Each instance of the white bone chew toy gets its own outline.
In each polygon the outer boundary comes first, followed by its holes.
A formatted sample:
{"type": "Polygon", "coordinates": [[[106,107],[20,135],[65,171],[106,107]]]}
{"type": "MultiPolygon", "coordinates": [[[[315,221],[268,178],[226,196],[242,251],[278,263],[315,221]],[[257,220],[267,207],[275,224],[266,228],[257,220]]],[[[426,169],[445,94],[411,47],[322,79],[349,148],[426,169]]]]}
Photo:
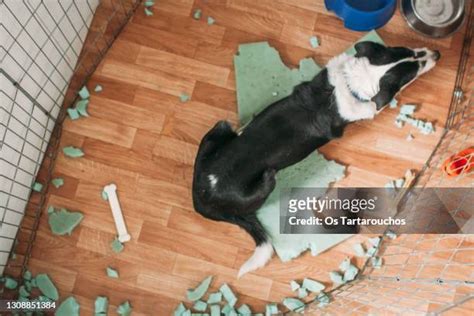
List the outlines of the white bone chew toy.
{"type": "Polygon", "coordinates": [[[116,185],[112,183],[104,187],[104,191],[106,192],[107,196],[112,212],[118,234],[118,240],[123,243],[131,240],[131,237],[127,231],[121,208],[117,197],[116,190],[117,189],[116,185]]]}

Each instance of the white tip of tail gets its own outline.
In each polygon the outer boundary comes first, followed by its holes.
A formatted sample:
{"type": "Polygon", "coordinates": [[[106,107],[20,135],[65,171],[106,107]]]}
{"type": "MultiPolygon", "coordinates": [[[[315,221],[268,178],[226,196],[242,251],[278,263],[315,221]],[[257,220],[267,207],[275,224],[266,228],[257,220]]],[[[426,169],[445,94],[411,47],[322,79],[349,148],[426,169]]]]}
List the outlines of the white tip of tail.
{"type": "Polygon", "coordinates": [[[273,252],[273,248],[270,242],[266,242],[258,246],[255,250],[253,254],[241,267],[238,274],[238,278],[249,272],[253,271],[266,265],[267,262],[272,258],[273,252]]]}

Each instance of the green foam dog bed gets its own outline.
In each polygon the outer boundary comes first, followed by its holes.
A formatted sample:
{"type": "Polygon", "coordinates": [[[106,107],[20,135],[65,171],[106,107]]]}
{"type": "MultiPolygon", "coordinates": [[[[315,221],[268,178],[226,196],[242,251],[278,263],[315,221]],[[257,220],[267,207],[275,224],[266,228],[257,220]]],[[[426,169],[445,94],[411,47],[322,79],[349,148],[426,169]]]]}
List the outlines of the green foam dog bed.
{"type": "MultiPolygon", "coordinates": [[[[266,42],[259,42],[239,45],[239,52],[234,58],[237,92],[238,111],[241,127],[250,122],[252,118],[267,106],[291,94],[294,86],[302,82],[310,80],[323,69],[316,64],[312,58],[301,59],[298,69],[290,69],[282,61],[277,50],[273,48],[266,42]]],[[[279,199],[281,189],[300,187],[311,187],[324,188],[344,177],[345,167],[333,161],[328,161],[317,151],[316,151],[300,162],[296,164],[278,172],[276,188],[270,195],[265,203],[258,212],[258,217],[271,237],[273,245],[277,254],[282,261],[289,261],[309,249],[314,256],[351,236],[347,234],[308,234],[298,235],[280,234],[279,199]]],[[[363,37],[358,41],[372,41],[384,44],[382,40],[374,30],[363,37]]],[[[355,51],[352,45],[345,53],[354,55],[355,51]]]]}

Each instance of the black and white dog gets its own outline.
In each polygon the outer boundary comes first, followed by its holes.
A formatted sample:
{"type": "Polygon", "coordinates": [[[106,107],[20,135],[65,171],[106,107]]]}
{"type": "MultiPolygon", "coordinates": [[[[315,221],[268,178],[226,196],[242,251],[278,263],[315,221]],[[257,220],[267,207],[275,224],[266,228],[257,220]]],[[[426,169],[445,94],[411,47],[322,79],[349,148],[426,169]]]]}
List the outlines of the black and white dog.
{"type": "Polygon", "coordinates": [[[256,249],[251,258],[240,268],[239,276],[264,266],[274,253],[270,239],[255,214],[275,187],[275,175],[277,171],[298,162],[331,140],[342,136],[346,125],[357,120],[371,119],[403,89],[421,75],[433,68],[440,57],[440,53],[425,48],[413,49],[402,47],[387,47],[371,42],[361,42],[355,45],[356,55],[350,56],[344,53],[332,59],[328,64],[312,81],[303,83],[295,87],[291,95],[269,106],[255,117],[240,133],[235,132],[227,121],[220,121],[205,135],[201,142],[195,162],[193,184],[193,201],[195,209],[206,218],[236,224],[249,233],[256,243],[256,249]]]}

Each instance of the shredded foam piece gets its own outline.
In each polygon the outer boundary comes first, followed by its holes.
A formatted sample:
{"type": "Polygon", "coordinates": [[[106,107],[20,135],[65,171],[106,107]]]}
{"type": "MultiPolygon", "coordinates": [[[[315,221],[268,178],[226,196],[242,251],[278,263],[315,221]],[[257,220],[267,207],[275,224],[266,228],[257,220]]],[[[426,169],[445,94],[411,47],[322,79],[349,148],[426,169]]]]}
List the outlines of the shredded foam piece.
{"type": "Polygon", "coordinates": [[[396,127],[401,129],[402,127],[403,129],[404,123],[402,120],[397,120],[399,119],[395,120],[395,125],[398,126],[396,127]]]}
{"type": "Polygon", "coordinates": [[[196,302],[195,300],[195,303],[193,307],[196,311],[200,311],[202,312],[206,311],[207,307],[207,303],[205,303],[205,302],[201,300],[197,300],[196,302]]]}
{"type": "Polygon", "coordinates": [[[343,281],[346,282],[354,280],[357,275],[359,271],[357,267],[351,264],[350,264],[348,268],[345,270],[343,278],[343,281]]]}
{"type": "Polygon", "coordinates": [[[80,305],[78,303],[75,298],[71,296],[66,299],[60,304],[58,308],[55,312],[55,316],[79,316],[80,305]]]}
{"type": "Polygon", "coordinates": [[[397,179],[394,182],[394,184],[395,188],[399,189],[402,188],[405,182],[405,179],[401,178],[397,179]]]}
{"type": "Polygon", "coordinates": [[[187,93],[183,92],[182,94],[181,92],[180,98],[179,96],[181,102],[184,103],[189,101],[190,97],[187,93]]]}
{"type": "Polygon", "coordinates": [[[35,182],[32,187],[32,190],[36,192],[41,192],[43,188],[43,184],[39,183],[40,182],[35,182]]]}
{"type": "Polygon", "coordinates": [[[113,268],[109,267],[106,268],[106,273],[108,277],[113,278],[119,278],[119,274],[117,270],[113,268]]]}
{"type": "Polygon", "coordinates": [[[432,122],[429,122],[414,118],[409,115],[401,113],[396,117],[395,124],[403,126],[403,122],[405,122],[417,128],[422,134],[427,135],[428,135],[434,132],[435,130],[432,122]]]}
{"type": "Polygon", "coordinates": [[[108,306],[108,298],[103,296],[98,296],[96,299],[94,304],[95,308],[95,315],[103,315],[107,314],[108,306]]]}
{"type": "Polygon", "coordinates": [[[383,186],[386,188],[399,189],[403,187],[405,183],[405,179],[404,178],[400,178],[395,180],[391,180],[383,186]]]}
{"type": "Polygon", "coordinates": [[[207,24],[209,25],[213,25],[215,23],[215,19],[209,16],[207,19],[207,24]]]}
{"type": "Polygon", "coordinates": [[[4,277],[4,284],[5,288],[10,289],[12,290],[17,288],[18,284],[18,282],[16,280],[12,278],[7,276],[8,277],[4,277]]]}
{"type": "Polygon", "coordinates": [[[208,290],[213,278],[213,276],[209,276],[201,282],[195,289],[188,289],[186,294],[188,299],[191,301],[197,301],[201,299],[206,293],[208,290]]]}
{"type": "Polygon", "coordinates": [[[309,293],[308,292],[306,288],[301,287],[297,290],[298,292],[298,298],[302,299],[308,296],[309,293]]]}
{"type": "Polygon", "coordinates": [[[59,295],[57,289],[47,274],[38,274],[35,279],[36,279],[37,288],[38,287],[42,294],[51,299],[56,301],[59,299],[59,295]]]}
{"type": "Polygon", "coordinates": [[[148,0],[144,2],[144,6],[146,7],[150,7],[154,5],[155,4],[154,0],[148,0]]]}
{"type": "Polygon", "coordinates": [[[210,308],[210,316],[221,316],[221,307],[218,305],[211,305],[210,308]]]}
{"type": "Polygon", "coordinates": [[[182,316],[191,316],[192,315],[190,310],[188,309],[184,311],[181,315],[182,316]]]}
{"type": "Polygon", "coordinates": [[[336,284],[344,284],[343,277],[340,273],[335,271],[330,271],[329,274],[331,281],[336,284]]]}
{"type": "Polygon", "coordinates": [[[310,292],[317,293],[323,290],[324,290],[325,286],[321,283],[317,281],[307,278],[306,277],[303,281],[302,286],[304,288],[310,291],[310,292]]]}
{"type": "Polygon", "coordinates": [[[217,292],[209,294],[208,301],[207,299],[207,304],[216,304],[221,302],[222,300],[222,293],[220,292],[217,292]]]}
{"type": "Polygon", "coordinates": [[[320,292],[316,298],[316,299],[319,303],[318,306],[321,307],[328,305],[330,302],[330,298],[327,293],[323,292],[320,292]]]}
{"type": "Polygon", "coordinates": [[[241,315],[244,316],[251,316],[252,312],[248,305],[244,304],[242,304],[237,310],[237,311],[239,314],[239,316],[241,315]]]}
{"type": "Polygon", "coordinates": [[[89,104],[89,100],[87,99],[85,100],[81,100],[76,103],[76,110],[78,113],[79,114],[84,117],[88,117],[89,115],[87,111],[88,106],[89,104]]]}
{"type": "Polygon", "coordinates": [[[65,156],[72,158],[76,158],[83,157],[84,155],[84,151],[83,153],[82,149],[71,146],[68,146],[63,148],[63,152],[65,156]]]}
{"type": "Polygon", "coordinates": [[[432,123],[430,122],[421,122],[424,124],[421,127],[420,132],[425,135],[428,135],[433,133],[434,132],[434,128],[432,123]]]}
{"type": "Polygon", "coordinates": [[[405,104],[401,106],[400,110],[400,114],[402,114],[412,116],[414,113],[416,109],[416,105],[409,104],[405,104]]]}
{"type": "Polygon", "coordinates": [[[351,265],[350,258],[346,257],[341,263],[339,266],[339,269],[343,272],[345,272],[349,267],[351,265]]]}
{"type": "Polygon", "coordinates": [[[378,237],[370,238],[367,240],[375,247],[379,247],[380,244],[382,239],[379,235],[378,237]]]}
{"type": "Polygon", "coordinates": [[[385,184],[384,187],[390,189],[391,189],[395,188],[395,184],[393,180],[391,180],[385,184]]]}
{"type": "Polygon", "coordinates": [[[151,10],[146,7],[145,6],[144,11],[146,16],[153,16],[153,12],[151,10]]]}
{"type": "Polygon", "coordinates": [[[237,301],[237,299],[235,295],[229,286],[225,283],[220,287],[219,291],[222,293],[222,294],[224,298],[229,304],[229,305],[233,307],[237,301]]]}
{"type": "Polygon", "coordinates": [[[404,123],[406,122],[416,127],[419,121],[407,115],[403,114],[398,114],[396,118],[396,122],[398,121],[404,123]]]}
{"type": "Polygon", "coordinates": [[[202,10],[198,8],[198,9],[195,10],[193,14],[193,18],[196,20],[200,20],[202,16],[202,10]]]}
{"type": "Polygon", "coordinates": [[[90,94],[86,86],[83,86],[79,92],[78,93],[82,100],[83,99],[88,99],[90,96],[90,94]]]}
{"type": "Polygon", "coordinates": [[[55,178],[51,180],[52,185],[57,189],[64,185],[64,179],[62,178],[55,178]]]}
{"type": "Polygon", "coordinates": [[[377,247],[372,247],[368,249],[366,256],[369,257],[373,257],[377,252],[377,247]]]}
{"type": "Polygon", "coordinates": [[[67,111],[68,115],[71,120],[76,120],[80,118],[80,115],[77,109],[75,108],[68,108],[67,111]]]}
{"type": "Polygon", "coordinates": [[[222,313],[227,316],[230,315],[236,314],[237,313],[234,308],[234,307],[229,304],[226,304],[222,310],[222,313]]]}
{"type": "Polygon", "coordinates": [[[388,230],[385,232],[385,236],[388,236],[386,237],[392,240],[397,238],[397,234],[394,232],[390,230],[388,230]]]}
{"type": "Polygon", "coordinates": [[[282,303],[286,307],[291,311],[296,312],[301,312],[304,310],[305,306],[304,302],[301,301],[301,300],[294,298],[285,298],[282,303]]]}
{"type": "Polygon", "coordinates": [[[265,314],[267,316],[277,314],[279,313],[279,311],[278,307],[276,303],[269,303],[266,305],[266,309],[265,314]]]}
{"type": "Polygon", "coordinates": [[[53,301],[49,298],[43,295],[39,295],[38,297],[38,301],[43,302],[51,302],[53,301]]]}
{"type": "Polygon", "coordinates": [[[55,209],[53,206],[49,206],[47,210],[47,213],[50,214],[54,213],[55,209]]]}
{"type": "Polygon", "coordinates": [[[32,285],[31,281],[27,280],[25,280],[24,283],[25,287],[28,292],[31,292],[33,288],[32,285]]]}
{"type": "Polygon", "coordinates": [[[98,83],[94,89],[95,92],[98,93],[102,92],[103,91],[103,87],[99,84],[98,83]]]}
{"type": "Polygon", "coordinates": [[[239,45],[238,52],[234,57],[234,65],[236,76],[238,107],[239,116],[241,127],[247,123],[257,114],[270,104],[291,94],[293,87],[302,82],[311,80],[322,68],[317,65],[312,58],[302,59],[300,62],[299,69],[293,69],[289,68],[283,63],[277,50],[270,46],[268,42],[259,42],[239,45]],[[274,98],[276,93],[279,98],[274,98]]]}
{"type": "Polygon", "coordinates": [[[377,269],[380,269],[383,263],[382,258],[378,257],[372,257],[371,260],[372,266],[377,269]]]}
{"type": "Polygon", "coordinates": [[[406,138],[407,141],[412,141],[414,138],[412,134],[410,133],[409,133],[406,138]]]}
{"type": "Polygon", "coordinates": [[[30,296],[30,292],[26,289],[25,285],[23,285],[19,287],[19,296],[23,298],[28,298],[30,296]]]}
{"type": "Polygon", "coordinates": [[[124,247],[124,245],[117,239],[119,238],[116,238],[112,241],[111,246],[112,250],[116,253],[119,253],[123,251],[124,247]]]}
{"type": "Polygon", "coordinates": [[[28,270],[26,270],[23,275],[23,279],[26,280],[31,280],[32,278],[32,273],[28,270]]]}
{"type": "Polygon", "coordinates": [[[353,245],[353,248],[355,252],[356,256],[360,257],[364,257],[366,253],[366,252],[362,244],[358,243],[353,245]]]}
{"type": "Polygon", "coordinates": [[[129,302],[130,301],[125,301],[125,302],[118,306],[116,310],[117,314],[121,315],[122,316],[127,316],[131,315],[132,311],[132,308],[129,302]]]}
{"type": "Polygon", "coordinates": [[[181,316],[186,310],[186,309],[183,303],[181,301],[179,305],[178,305],[174,311],[173,315],[176,316],[181,316]]]}
{"type": "Polygon", "coordinates": [[[398,104],[398,100],[396,100],[395,98],[390,101],[389,106],[391,109],[397,108],[398,104]]]}
{"type": "Polygon", "coordinates": [[[48,211],[48,222],[51,230],[53,234],[62,236],[63,235],[71,235],[73,230],[78,226],[84,217],[82,213],[78,212],[71,212],[64,208],[61,208],[58,212],[53,206],[53,210],[51,213],[49,208],[48,211]]]}
{"type": "Polygon", "coordinates": [[[311,36],[309,40],[310,44],[312,48],[316,48],[320,46],[318,38],[315,36],[311,36]]]}
{"type": "Polygon", "coordinates": [[[298,290],[300,288],[300,284],[294,280],[293,279],[290,283],[291,290],[294,291],[298,290]]]}

